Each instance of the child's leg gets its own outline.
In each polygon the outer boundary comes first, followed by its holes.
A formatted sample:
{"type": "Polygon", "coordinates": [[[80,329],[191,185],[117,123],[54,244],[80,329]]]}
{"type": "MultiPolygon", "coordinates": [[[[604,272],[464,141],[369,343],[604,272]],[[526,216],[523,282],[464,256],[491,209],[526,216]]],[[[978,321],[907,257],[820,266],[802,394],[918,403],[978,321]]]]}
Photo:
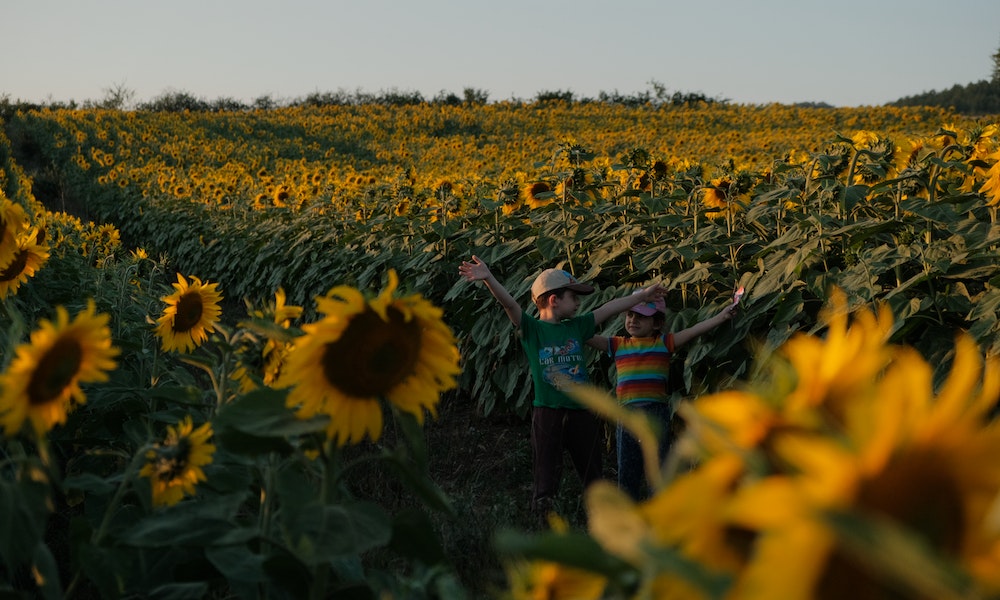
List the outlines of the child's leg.
{"type": "Polygon", "coordinates": [[[597,416],[587,410],[567,410],[565,435],[564,440],[567,449],[584,488],[603,476],[602,454],[601,450],[602,422],[597,416]]]}
{"type": "Polygon", "coordinates": [[[617,482],[620,488],[628,494],[632,499],[637,501],[641,499],[642,489],[644,478],[644,466],[641,446],[636,438],[619,424],[617,428],[617,442],[618,464],[617,482]]]}
{"type": "Polygon", "coordinates": [[[542,407],[532,407],[531,440],[533,452],[533,493],[531,503],[532,511],[548,513],[552,503],[558,492],[561,476],[565,410],[542,407]]]}

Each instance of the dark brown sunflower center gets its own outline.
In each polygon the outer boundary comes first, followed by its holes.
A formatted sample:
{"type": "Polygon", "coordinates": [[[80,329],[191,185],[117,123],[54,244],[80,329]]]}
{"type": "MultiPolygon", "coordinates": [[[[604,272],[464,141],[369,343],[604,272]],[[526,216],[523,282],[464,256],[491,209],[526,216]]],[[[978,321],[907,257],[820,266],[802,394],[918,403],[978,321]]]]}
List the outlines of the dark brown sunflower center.
{"type": "Polygon", "coordinates": [[[550,186],[546,183],[542,182],[538,182],[531,185],[530,190],[530,196],[535,197],[540,194],[550,191],[550,186]]]}
{"type": "Polygon", "coordinates": [[[82,361],[83,350],[81,346],[77,340],[66,337],[60,337],[52,347],[40,358],[28,384],[27,391],[29,402],[33,405],[42,405],[57,399],[72,382],[77,375],[82,361]]]}
{"type": "Polygon", "coordinates": [[[895,460],[879,476],[868,481],[861,488],[859,503],[866,510],[889,517],[923,537],[929,543],[946,555],[954,556],[960,551],[966,523],[962,497],[952,469],[946,459],[933,451],[911,453],[895,460]]]}
{"type": "Polygon", "coordinates": [[[191,330],[197,326],[203,315],[203,303],[201,295],[196,292],[188,292],[181,296],[176,305],[176,313],[174,318],[173,327],[173,332],[183,333],[191,330]]]}
{"type": "Polygon", "coordinates": [[[19,277],[23,272],[28,260],[28,254],[27,250],[20,249],[17,253],[12,263],[0,273],[0,282],[13,280],[19,277]]]}
{"type": "MultiPolygon", "coordinates": [[[[961,549],[965,520],[960,491],[947,461],[934,451],[913,452],[894,461],[881,474],[863,483],[858,500],[859,508],[865,512],[887,518],[921,537],[938,552],[946,556],[956,556],[961,549]]],[[[838,548],[833,553],[824,568],[817,586],[819,600],[839,600],[843,598],[884,598],[889,600],[920,597],[904,593],[871,571],[870,566],[860,563],[857,557],[838,548]]]]}
{"type": "Polygon", "coordinates": [[[338,340],[327,345],[322,361],[324,372],[328,381],[345,394],[353,397],[367,398],[385,394],[413,373],[419,356],[420,344],[420,327],[416,320],[406,322],[399,311],[391,307],[387,311],[388,321],[383,321],[379,315],[370,309],[354,317],[338,340]]]}
{"type": "Polygon", "coordinates": [[[155,457],[153,463],[156,478],[162,481],[169,482],[183,475],[188,466],[192,446],[190,440],[186,436],[182,436],[174,443],[155,448],[155,457]]]}

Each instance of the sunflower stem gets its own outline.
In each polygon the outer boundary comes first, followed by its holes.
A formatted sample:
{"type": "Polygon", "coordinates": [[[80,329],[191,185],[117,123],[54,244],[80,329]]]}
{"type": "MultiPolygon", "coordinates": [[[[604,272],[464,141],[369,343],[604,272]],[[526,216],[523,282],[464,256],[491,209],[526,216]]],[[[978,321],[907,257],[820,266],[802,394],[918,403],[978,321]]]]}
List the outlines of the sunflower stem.
{"type": "MultiPolygon", "coordinates": [[[[145,458],[146,452],[153,447],[148,444],[138,449],[125,471],[112,499],[108,504],[99,527],[91,540],[91,545],[96,547],[100,545],[107,533],[114,515],[117,513],[117,509],[129,487],[129,483],[145,458]]],[[[72,596],[82,576],[82,567],[79,567],[67,588],[64,596],[65,600],[72,596]]]]}
{"type": "MultiPolygon", "coordinates": [[[[319,500],[322,506],[328,505],[333,496],[333,488],[336,484],[339,477],[337,466],[340,456],[339,449],[333,440],[328,440],[323,453],[324,457],[319,500]]],[[[315,600],[321,600],[326,598],[326,589],[329,576],[329,564],[324,562],[317,567],[311,595],[315,600]]],[[[327,526],[324,515],[324,522],[320,524],[319,531],[325,531],[327,526]]]]}

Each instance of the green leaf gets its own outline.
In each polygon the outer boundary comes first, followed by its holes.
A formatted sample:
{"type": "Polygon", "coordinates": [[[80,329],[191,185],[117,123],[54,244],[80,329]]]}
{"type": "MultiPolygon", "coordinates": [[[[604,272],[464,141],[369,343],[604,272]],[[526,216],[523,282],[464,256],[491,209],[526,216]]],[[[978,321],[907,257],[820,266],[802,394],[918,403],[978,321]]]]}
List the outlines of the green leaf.
{"type": "Polygon", "coordinates": [[[47,505],[50,501],[50,491],[47,485],[29,478],[11,481],[0,478],[0,533],[0,558],[5,563],[11,565],[22,565],[33,553],[42,540],[48,517],[47,505]]]}
{"type": "Polygon", "coordinates": [[[543,258],[547,261],[551,261],[565,256],[566,246],[565,242],[551,237],[541,236],[537,240],[537,247],[543,258]]]}
{"type": "Polygon", "coordinates": [[[203,598],[207,596],[210,588],[206,582],[190,582],[188,583],[173,583],[160,586],[148,591],[148,597],[152,600],[189,600],[195,598],[203,598]]]}
{"type": "Polygon", "coordinates": [[[329,417],[318,417],[310,419],[299,419],[293,411],[285,405],[287,390],[276,390],[269,388],[260,388],[236,399],[220,408],[213,423],[217,435],[224,435],[231,429],[260,439],[281,438],[288,436],[298,436],[325,430],[329,417]]]}
{"type": "Polygon", "coordinates": [[[259,583],[267,580],[268,578],[263,566],[268,557],[251,551],[247,546],[240,545],[210,547],[205,549],[206,558],[224,575],[232,581],[247,584],[259,583]]]}
{"type": "Polygon", "coordinates": [[[380,506],[366,502],[354,502],[345,504],[331,505],[308,504],[294,514],[284,514],[298,555],[307,564],[318,565],[340,557],[357,555],[369,550],[386,545],[391,539],[392,531],[389,518],[380,506]]]}
{"type": "Polygon", "coordinates": [[[118,486],[108,478],[101,477],[92,473],[81,473],[83,474],[67,477],[62,483],[64,490],[78,490],[92,493],[100,495],[108,495],[118,486]]]}
{"type": "Polygon", "coordinates": [[[41,542],[36,548],[32,558],[33,569],[37,572],[37,578],[40,582],[42,597],[48,600],[57,600],[63,598],[62,587],[60,580],[59,570],[55,559],[49,547],[41,542]]]}
{"type": "Polygon", "coordinates": [[[507,529],[500,529],[496,534],[494,540],[495,550],[501,555],[554,562],[601,574],[612,579],[619,579],[626,573],[632,571],[632,567],[623,561],[609,554],[590,536],[579,532],[527,534],[507,529]]]}
{"type": "Polygon", "coordinates": [[[141,548],[166,548],[182,546],[209,546],[225,536],[229,543],[234,543],[234,537],[252,538],[256,534],[253,529],[239,528],[228,520],[195,514],[183,510],[185,506],[179,505],[180,509],[158,511],[135,524],[120,537],[120,544],[141,548]]]}

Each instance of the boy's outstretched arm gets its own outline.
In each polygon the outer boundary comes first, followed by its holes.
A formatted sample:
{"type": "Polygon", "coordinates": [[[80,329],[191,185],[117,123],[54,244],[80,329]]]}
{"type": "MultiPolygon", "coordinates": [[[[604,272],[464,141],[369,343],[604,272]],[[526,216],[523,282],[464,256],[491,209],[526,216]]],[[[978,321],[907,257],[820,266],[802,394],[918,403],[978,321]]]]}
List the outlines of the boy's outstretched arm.
{"type": "Polygon", "coordinates": [[[519,327],[522,313],[522,309],[514,298],[499,282],[491,272],[487,264],[473,254],[471,261],[463,261],[459,267],[459,274],[468,281],[483,281],[492,294],[500,303],[508,317],[515,327],[519,327]]]}
{"type": "Polygon", "coordinates": [[[734,302],[715,315],[679,332],[674,333],[674,347],[678,348],[695,338],[710,331],[725,322],[733,318],[737,309],[737,304],[734,302]]]}
{"type": "Polygon", "coordinates": [[[644,289],[637,293],[610,300],[593,311],[595,323],[599,325],[609,318],[626,311],[630,308],[638,304],[646,302],[651,302],[661,298],[666,294],[667,288],[659,284],[655,284],[644,289]]]}

